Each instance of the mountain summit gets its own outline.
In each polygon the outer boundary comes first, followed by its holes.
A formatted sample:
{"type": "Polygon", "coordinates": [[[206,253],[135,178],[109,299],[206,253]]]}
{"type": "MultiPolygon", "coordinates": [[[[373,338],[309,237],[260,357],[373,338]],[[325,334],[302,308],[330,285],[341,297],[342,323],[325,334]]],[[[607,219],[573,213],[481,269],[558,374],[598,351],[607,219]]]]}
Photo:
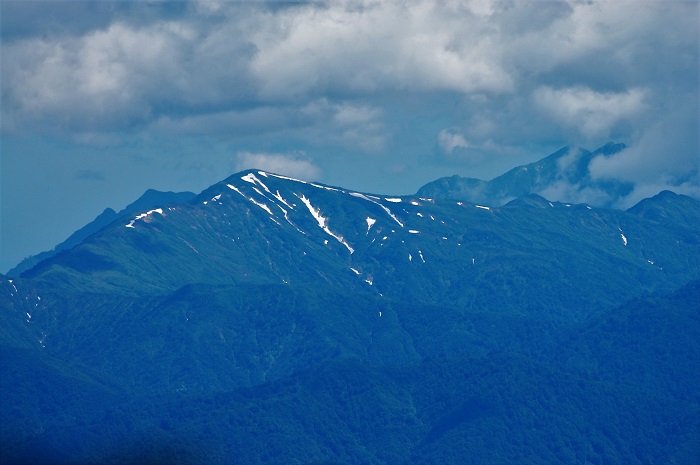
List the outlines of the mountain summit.
{"type": "Polygon", "coordinates": [[[458,200],[496,206],[502,205],[514,199],[531,193],[538,194],[549,199],[565,202],[577,202],[584,201],[602,207],[610,206],[618,199],[630,193],[633,186],[625,182],[607,180],[603,181],[594,179],[589,175],[589,166],[592,160],[599,156],[611,156],[627,148],[624,144],[611,142],[591,152],[579,147],[565,147],[550,155],[534,163],[517,167],[489,181],[463,177],[456,175],[439,179],[425,185],[418,190],[417,195],[425,197],[458,200]]]}

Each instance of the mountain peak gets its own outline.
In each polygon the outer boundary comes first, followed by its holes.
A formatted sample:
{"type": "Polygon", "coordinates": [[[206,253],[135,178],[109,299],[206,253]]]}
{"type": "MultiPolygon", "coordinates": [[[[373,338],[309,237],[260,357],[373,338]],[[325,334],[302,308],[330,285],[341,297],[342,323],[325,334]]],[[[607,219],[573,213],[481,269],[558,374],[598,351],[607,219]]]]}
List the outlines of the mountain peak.
{"type": "Polygon", "coordinates": [[[667,221],[672,220],[685,222],[691,225],[700,225],[700,202],[688,196],[675,193],[669,190],[663,190],[655,196],[642,200],[626,211],[633,214],[646,219],[656,221],[667,221]]]}
{"type": "Polygon", "coordinates": [[[182,203],[190,200],[194,198],[195,194],[191,192],[184,192],[160,191],[153,189],[147,189],[138,199],[126,206],[123,210],[118,213],[119,217],[141,210],[149,209],[155,207],[173,203],[182,203]]]}
{"type": "Polygon", "coordinates": [[[533,163],[516,167],[489,181],[455,176],[442,178],[427,184],[418,190],[418,195],[436,198],[449,199],[493,205],[502,205],[528,194],[539,194],[554,201],[577,203],[590,201],[590,193],[594,192],[600,200],[596,206],[611,206],[615,200],[631,192],[632,184],[607,180],[605,182],[592,179],[589,172],[589,165],[597,155],[610,156],[626,148],[626,144],[610,142],[592,152],[580,147],[566,146],[547,156],[533,163]]]}
{"type": "Polygon", "coordinates": [[[604,145],[593,151],[593,155],[598,155],[600,154],[608,156],[619,152],[627,148],[627,145],[623,143],[609,142],[604,145]]]}

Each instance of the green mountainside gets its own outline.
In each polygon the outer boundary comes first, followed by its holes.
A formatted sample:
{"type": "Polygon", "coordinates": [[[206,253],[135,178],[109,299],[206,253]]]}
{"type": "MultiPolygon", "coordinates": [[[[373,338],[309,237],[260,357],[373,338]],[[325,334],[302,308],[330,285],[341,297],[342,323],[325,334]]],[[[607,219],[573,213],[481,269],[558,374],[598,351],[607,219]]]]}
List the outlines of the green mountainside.
{"type": "Polygon", "coordinates": [[[697,362],[700,351],[700,202],[666,191],[626,211],[555,202],[531,193],[498,207],[418,196],[376,196],[253,170],[233,175],[190,200],[133,212],[15,278],[0,277],[0,433],[0,463],[302,463],[392,464],[437,463],[627,464],[696,463],[700,457],[700,401],[697,362]]]}
{"type": "Polygon", "coordinates": [[[28,257],[7,272],[9,277],[18,277],[24,272],[32,268],[42,261],[51,258],[61,251],[69,249],[81,243],[91,236],[110,224],[128,215],[138,213],[143,210],[174,203],[187,202],[196,195],[190,192],[164,192],[148,189],[141,197],[124,208],[119,213],[110,208],[106,209],[92,221],[75,232],[64,241],[55,246],[53,250],[42,252],[33,256],[28,257]]]}

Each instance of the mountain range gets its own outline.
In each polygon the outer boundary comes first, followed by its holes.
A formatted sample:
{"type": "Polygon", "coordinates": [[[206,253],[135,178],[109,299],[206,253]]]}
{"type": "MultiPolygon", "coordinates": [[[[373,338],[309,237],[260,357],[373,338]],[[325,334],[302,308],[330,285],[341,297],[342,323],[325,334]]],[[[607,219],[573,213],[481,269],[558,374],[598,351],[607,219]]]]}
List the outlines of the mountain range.
{"type": "MultiPolygon", "coordinates": [[[[556,202],[534,193],[568,151],[545,158],[525,194],[515,196],[517,172],[493,185],[491,193],[516,197],[507,202],[472,202],[447,194],[427,196],[429,185],[410,196],[375,195],[252,169],[235,174],[195,195],[176,200],[168,193],[157,203],[131,210],[14,277],[0,277],[0,396],[0,463],[562,463],[696,463],[700,457],[700,374],[696,368],[700,350],[700,201],[665,190],[625,211],[592,205],[556,202]]],[[[610,154],[620,147],[611,145],[582,158],[610,154]]]]}
{"type": "MultiPolygon", "coordinates": [[[[440,178],[421,187],[415,195],[426,198],[451,199],[493,206],[499,206],[517,198],[530,194],[538,194],[553,200],[571,203],[585,197],[593,206],[610,207],[618,200],[631,192],[633,185],[613,180],[594,180],[589,173],[589,166],[592,160],[599,156],[607,157],[618,153],[627,148],[625,144],[610,142],[592,152],[579,147],[565,147],[534,163],[517,167],[490,181],[458,176],[440,178]]],[[[164,192],[148,189],[141,197],[118,212],[108,207],[91,222],[81,228],[51,250],[28,257],[7,272],[9,277],[17,277],[43,260],[52,257],[61,251],[72,248],[118,219],[160,206],[185,202],[195,197],[193,192],[164,192]]]]}

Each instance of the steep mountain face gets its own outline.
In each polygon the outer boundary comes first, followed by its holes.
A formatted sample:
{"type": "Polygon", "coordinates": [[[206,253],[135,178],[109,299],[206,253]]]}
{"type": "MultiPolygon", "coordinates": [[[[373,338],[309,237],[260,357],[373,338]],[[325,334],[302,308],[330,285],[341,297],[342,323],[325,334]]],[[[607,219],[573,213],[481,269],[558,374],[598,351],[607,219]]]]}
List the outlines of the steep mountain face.
{"type": "Polygon", "coordinates": [[[43,252],[25,259],[7,273],[9,277],[18,277],[24,272],[32,268],[42,261],[52,257],[63,250],[67,250],[81,243],[88,238],[110,224],[125,216],[138,213],[140,211],[165,205],[186,202],[195,197],[195,193],[187,192],[165,192],[149,189],[138,199],[130,204],[118,213],[110,208],[106,209],[91,222],[81,228],[51,250],[43,252]]]}
{"type": "Polygon", "coordinates": [[[589,202],[600,207],[610,206],[615,200],[631,192],[633,185],[617,181],[601,180],[593,180],[589,173],[589,165],[596,156],[609,156],[626,149],[625,145],[611,142],[592,152],[578,147],[566,147],[534,163],[517,167],[489,181],[462,177],[456,175],[439,179],[429,183],[419,189],[417,195],[423,197],[458,200],[496,206],[502,205],[512,200],[528,194],[538,194],[550,199],[572,202],[584,198],[589,202]]]}
{"type": "Polygon", "coordinates": [[[696,328],[698,311],[697,282],[700,278],[700,202],[665,191],[625,212],[579,204],[564,204],[531,193],[499,207],[417,196],[387,197],[297,180],[252,169],[232,176],[183,203],[152,206],[133,212],[15,278],[0,277],[0,354],[8,377],[0,384],[0,394],[18,407],[3,412],[2,444],[7,463],[129,463],[230,463],[233,456],[240,463],[691,463],[699,425],[693,412],[700,412],[691,361],[700,351],[696,328]],[[48,400],[37,406],[33,400],[42,394],[48,400]],[[628,362],[636,351],[644,360],[628,362]]]}

